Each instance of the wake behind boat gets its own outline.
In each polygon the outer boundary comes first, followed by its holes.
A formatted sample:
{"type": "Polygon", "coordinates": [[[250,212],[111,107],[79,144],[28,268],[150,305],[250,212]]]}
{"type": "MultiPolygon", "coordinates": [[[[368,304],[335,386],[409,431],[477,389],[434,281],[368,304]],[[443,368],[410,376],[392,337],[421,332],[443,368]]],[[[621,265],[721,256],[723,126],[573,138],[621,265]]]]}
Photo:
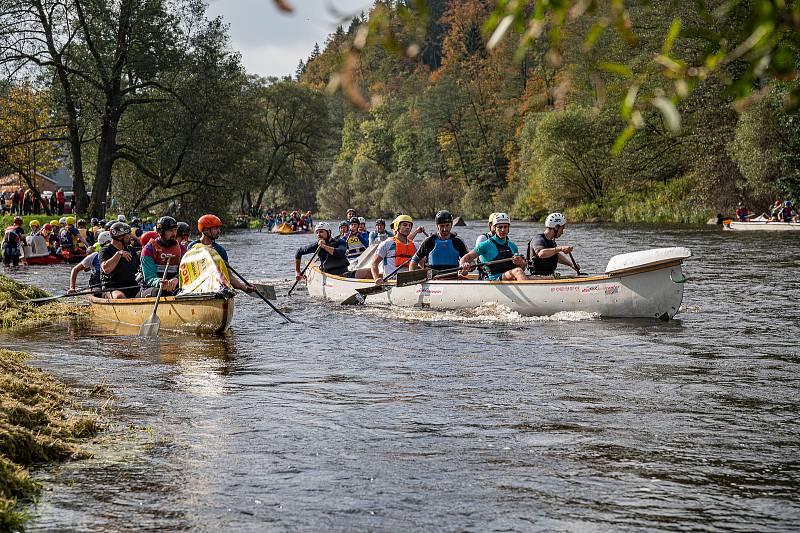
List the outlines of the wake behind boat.
{"type": "MultiPolygon", "coordinates": [[[[653,249],[614,256],[609,261],[605,274],[585,277],[515,281],[487,281],[471,276],[467,279],[447,280],[428,280],[419,284],[400,287],[393,283],[388,291],[370,296],[366,301],[371,304],[429,308],[437,310],[472,309],[490,302],[504,305],[523,315],[544,316],[564,311],[580,311],[597,314],[602,317],[671,319],[678,313],[682,301],[685,278],[680,265],[692,254],[686,247],[653,249]]],[[[310,295],[340,303],[353,295],[356,289],[372,286],[374,282],[368,279],[353,279],[324,273],[313,265],[306,276],[310,295]]]]}

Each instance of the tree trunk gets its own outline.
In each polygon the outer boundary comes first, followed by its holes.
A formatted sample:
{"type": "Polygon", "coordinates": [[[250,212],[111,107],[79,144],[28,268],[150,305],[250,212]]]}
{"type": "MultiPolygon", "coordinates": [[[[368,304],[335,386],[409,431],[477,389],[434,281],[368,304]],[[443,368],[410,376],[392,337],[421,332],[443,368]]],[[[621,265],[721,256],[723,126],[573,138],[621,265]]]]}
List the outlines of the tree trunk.
{"type": "Polygon", "coordinates": [[[111,174],[115,157],[116,147],[117,120],[115,120],[111,117],[107,117],[104,121],[101,129],[100,142],[98,148],[97,164],[91,200],[89,206],[89,216],[100,218],[104,218],[106,213],[106,200],[110,188],[111,174]]]}

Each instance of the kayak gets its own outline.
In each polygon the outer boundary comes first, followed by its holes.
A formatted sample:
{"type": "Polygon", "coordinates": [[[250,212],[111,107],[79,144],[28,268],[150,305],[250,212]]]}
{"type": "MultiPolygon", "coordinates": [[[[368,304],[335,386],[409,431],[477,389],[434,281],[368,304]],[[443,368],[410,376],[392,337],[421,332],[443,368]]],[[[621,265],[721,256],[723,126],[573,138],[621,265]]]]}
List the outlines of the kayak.
{"type": "MultiPolygon", "coordinates": [[[[160,299],[157,314],[161,322],[161,329],[194,334],[222,334],[229,328],[234,312],[234,299],[232,294],[192,294],[164,297],[160,299]]],[[[152,315],[155,298],[108,299],[89,296],[94,316],[100,319],[138,327],[152,315]]]]}
{"type": "Polygon", "coordinates": [[[59,256],[51,254],[46,255],[32,256],[22,256],[22,263],[28,265],[40,265],[63,264],[65,260],[59,256]]]}
{"type": "MultiPolygon", "coordinates": [[[[371,304],[428,308],[438,310],[472,309],[491,302],[503,305],[523,315],[547,316],[566,311],[582,311],[605,317],[632,318],[656,318],[667,320],[674,317],[679,311],[687,278],[683,275],[681,264],[692,255],[686,247],[654,249],[618,255],[610,258],[605,274],[554,279],[538,279],[523,281],[495,281],[481,280],[474,276],[451,280],[429,280],[418,284],[398,287],[392,280],[389,291],[367,296],[366,303],[371,304]]],[[[374,281],[346,278],[323,273],[315,264],[307,273],[307,285],[310,296],[340,303],[353,295],[357,289],[372,286],[374,281]]]]}
{"type": "Polygon", "coordinates": [[[309,233],[309,231],[301,230],[294,230],[291,225],[287,223],[283,223],[273,228],[271,232],[277,233],[283,235],[302,234],[309,233]]]}

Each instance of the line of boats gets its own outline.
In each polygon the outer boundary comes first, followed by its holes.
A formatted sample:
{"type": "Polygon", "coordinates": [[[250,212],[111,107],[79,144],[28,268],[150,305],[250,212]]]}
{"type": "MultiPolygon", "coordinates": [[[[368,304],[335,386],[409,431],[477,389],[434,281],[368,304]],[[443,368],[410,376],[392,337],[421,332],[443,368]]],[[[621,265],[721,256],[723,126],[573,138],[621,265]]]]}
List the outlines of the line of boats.
{"type": "MultiPolygon", "coordinates": [[[[614,256],[610,259],[603,275],[568,277],[514,282],[481,280],[472,275],[465,279],[441,280],[426,280],[414,285],[399,286],[391,282],[387,291],[367,297],[367,304],[443,310],[472,309],[493,301],[523,315],[551,315],[564,311],[582,311],[603,317],[628,318],[671,319],[679,312],[687,279],[682,272],[682,263],[692,255],[686,247],[653,249],[614,256]]],[[[181,295],[161,298],[157,312],[162,329],[197,334],[222,334],[230,327],[235,307],[234,298],[230,292],[217,294],[181,295]]],[[[97,318],[131,326],[140,326],[151,314],[155,298],[112,300],[90,296],[89,300],[97,318]]],[[[308,292],[312,297],[340,303],[355,293],[356,289],[371,286],[373,281],[348,278],[326,274],[313,264],[306,274],[308,292]]]]}

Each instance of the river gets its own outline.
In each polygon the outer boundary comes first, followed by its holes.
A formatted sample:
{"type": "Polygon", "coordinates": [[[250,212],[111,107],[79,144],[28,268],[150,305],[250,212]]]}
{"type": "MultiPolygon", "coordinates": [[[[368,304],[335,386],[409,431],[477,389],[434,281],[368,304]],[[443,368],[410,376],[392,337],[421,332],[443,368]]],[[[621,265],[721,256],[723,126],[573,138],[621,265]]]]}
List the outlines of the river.
{"type": "MultiPolygon", "coordinates": [[[[560,244],[572,244],[584,272],[602,272],[610,255],[661,246],[687,246],[695,253],[683,268],[689,277],[681,310],[674,321],[600,319],[586,314],[563,313],[550,317],[524,317],[490,305],[465,313],[340,306],[310,299],[302,286],[289,298],[284,297],[293,277],[293,251],[312,238],[232,231],[221,239],[239,273],[276,284],[281,308],[299,323],[286,324],[260,300],[239,295],[231,334],[223,338],[117,336],[104,324],[68,324],[0,337],[4,346],[34,353],[33,363],[80,389],[103,384],[111,391],[108,431],[89,447],[95,458],[38,470],[46,490],[33,513],[32,531],[186,530],[199,531],[478,531],[795,530],[800,522],[800,423],[799,285],[800,247],[797,235],[738,234],[704,226],[637,227],[570,225],[560,244]]],[[[65,265],[6,271],[14,278],[53,290],[66,288],[69,270],[65,265]]],[[[525,242],[538,225],[513,224],[511,238],[525,242]]],[[[484,225],[475,221],[458,232],[472,242],[484,225]]]]}

